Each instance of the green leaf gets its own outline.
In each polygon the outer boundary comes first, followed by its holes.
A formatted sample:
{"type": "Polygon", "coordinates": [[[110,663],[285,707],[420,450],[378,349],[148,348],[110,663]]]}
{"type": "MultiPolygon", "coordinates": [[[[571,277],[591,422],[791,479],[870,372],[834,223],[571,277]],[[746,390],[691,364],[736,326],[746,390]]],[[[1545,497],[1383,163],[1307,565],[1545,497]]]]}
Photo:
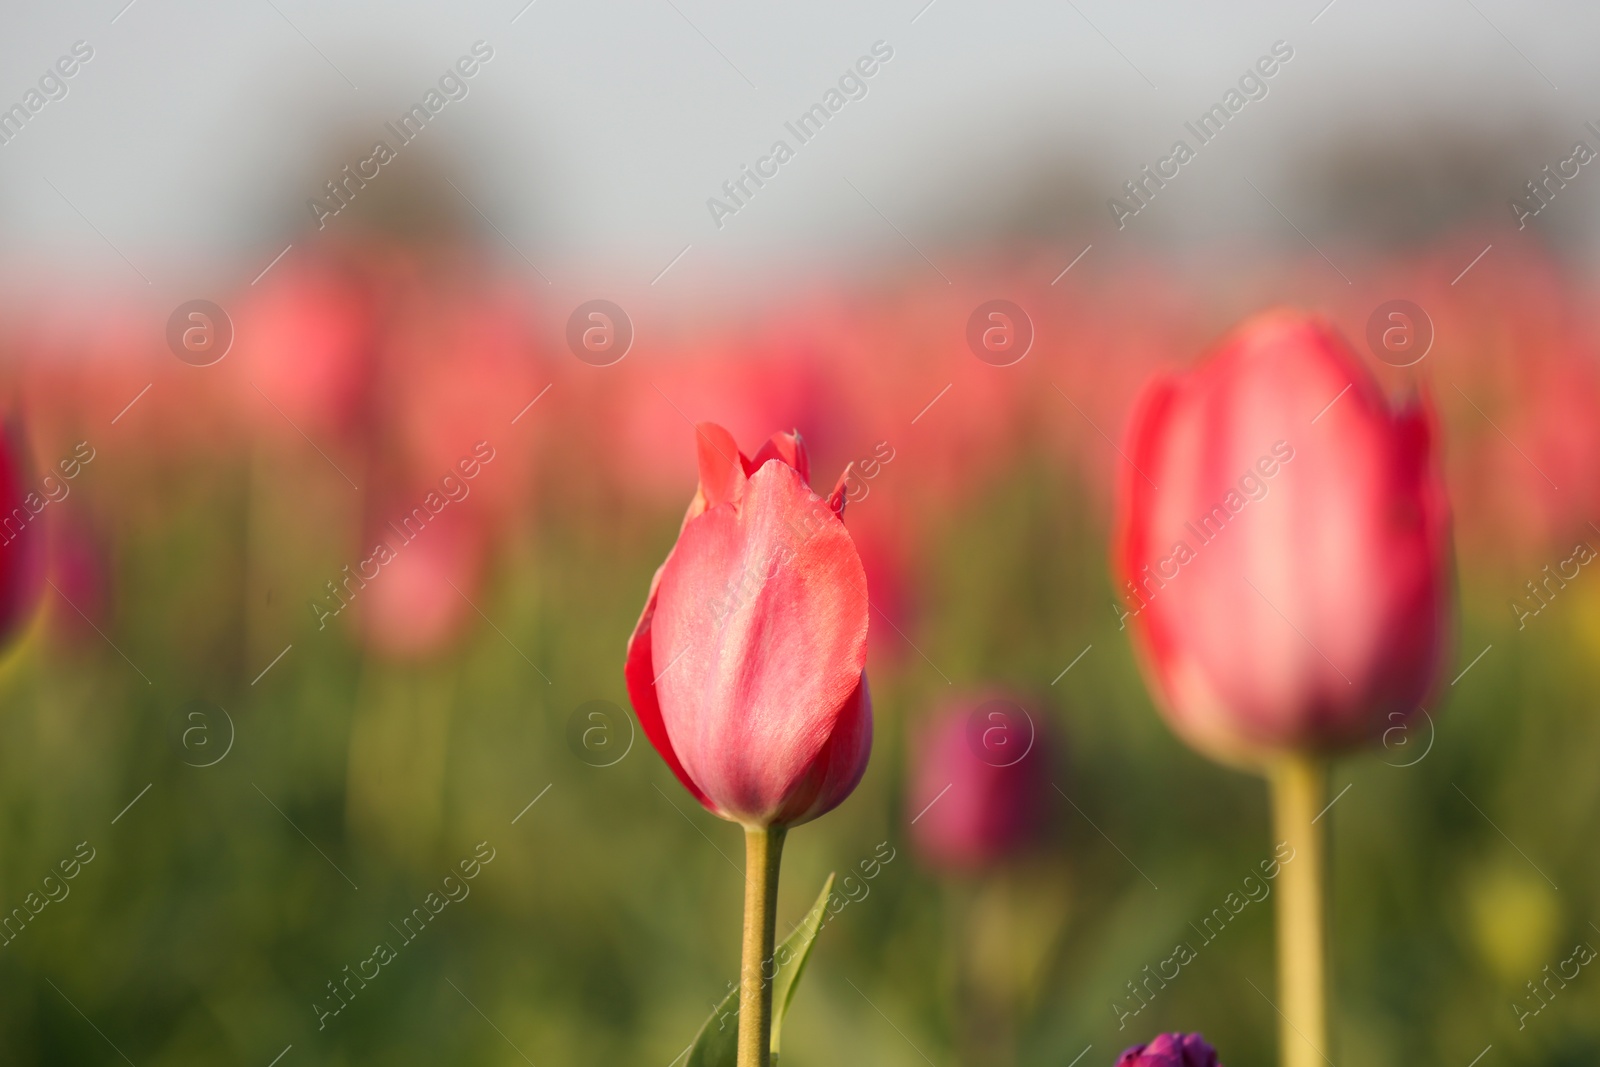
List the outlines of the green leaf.
{"type": "MultiPolygon", "coordinates": [[[[835,876],[830,873],[815,903],[804,919],[776,949],[774,955],[778,966],[772,981],[772,1006],[771,1051],[775,1061],[779,1051],[781,1027],[813,945],[823,923],[835,876]]],[[[740,988],[736,984],[717,1006],[697,1035],[684,1067],[736,1067],[739,998],[740,988]]]]}
{"type": "Polygon", "coordinates": [[[779,1051],[781,1027],[826,914],[826,907],[831,895],[834,874],[830,873],[812,908],[798,926],[782,943],[775,953],[780,965],[773,981],[773,1013],[771,1029],[771,1051],[775,1061],[779,1051]]]}

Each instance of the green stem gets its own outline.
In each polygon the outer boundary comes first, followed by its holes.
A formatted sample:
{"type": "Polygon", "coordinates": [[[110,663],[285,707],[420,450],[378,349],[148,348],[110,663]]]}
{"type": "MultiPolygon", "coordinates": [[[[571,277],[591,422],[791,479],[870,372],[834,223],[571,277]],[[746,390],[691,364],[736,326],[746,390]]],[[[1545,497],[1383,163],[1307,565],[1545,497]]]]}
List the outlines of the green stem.
{"type": "Polygon", "coordinates": [[[1327,1055],[1323,890],[1324,878],[1323,830],[1313,822],[1324,809],[1328,768],[1319,756],[1295,753],[1278,759],[1270,773],[1276,840],[1292,847],[1291,860],[1282,863],[1278,879],[1277,938],[1280,1005],[1280,1046],[1282,1067],[1320,1067],[1327,1055]]]}
{"type": "Polygon", "coordinates": [[[744,908],[737,1057],[737,1067],[771,1067],[770,1040],[772,1016],[772,988],[770,966],[775,946],[775,917],[780,859],[786,830],[781,827],[747,827],[745,833],[746,851],[744,908]]]}

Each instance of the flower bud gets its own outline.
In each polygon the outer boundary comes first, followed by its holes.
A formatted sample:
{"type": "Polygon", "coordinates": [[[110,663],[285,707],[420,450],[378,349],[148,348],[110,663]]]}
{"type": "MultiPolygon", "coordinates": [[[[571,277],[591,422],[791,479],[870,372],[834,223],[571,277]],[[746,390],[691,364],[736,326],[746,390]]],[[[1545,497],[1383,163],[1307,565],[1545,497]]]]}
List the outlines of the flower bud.
{"type": "Polygon", "coordinates": [[[1258,314],[1237,328],[1192,372],[1155,379],[1146,387],[1130,424],[1120,482],[1114,559],[1123,623],[1130,628],[1153,692],[1175,731],[1204,752],[1229,762],[1252,763],[1281,750],[1332,750],[1375,739],[1426,702],[1442,670],[1448,643],[1452,577],[1449,508],[1434,454],[1432,413],[1418,400],[1396,409],[1339,335],[1323,320],[1289,310],[1258,314]]]}
{"type": "Polygon", "coordinates": [[[1216,1052],[1199,1033],[1182,1034],[1174,1032],[1159,1035],[1147,1044],[1132,1047],[1125,1051],[1117,1061],[1116,1067],[1220,1067],[1216,1052]]]}
{"type": "Polygon", "coordinates": [[[799,434],[776,434],[753,458],[745,458],[726,429],[705,422],[696,427],[700,479],[675,545],[656,575],[629,645],[625,673],[631,700],[646,735],[687,789],[711,812],[749,827],[793,826],[837,807],[860,782],[871,750],[872,720],[865,672],[868,602],[863,566],[842,521],[843,483],[824,501],[809,489],[809,460],[799,434]]]}

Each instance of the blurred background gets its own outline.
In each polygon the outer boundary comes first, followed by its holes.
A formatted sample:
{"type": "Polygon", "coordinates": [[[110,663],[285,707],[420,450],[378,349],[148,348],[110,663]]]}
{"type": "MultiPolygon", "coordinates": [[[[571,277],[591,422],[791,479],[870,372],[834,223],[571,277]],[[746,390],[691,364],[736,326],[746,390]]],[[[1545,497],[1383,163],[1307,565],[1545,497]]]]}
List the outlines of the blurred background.
{"type": "Polygon", "coordinates": [[[1542,1001],[1528,987],[1600,935],[1600,721],[1594,710],[1600,579],[1578,577],[1542,606],[1526,585],[1600,535],[1600,343],[1594,293],[1599,179],[1575,145],[1600,153],[1595,8],[1482,0],[1392,8],[1362,0],[1287,5],[846,3],[729,8],[693,0],[435,4],[116,1],[10,9],[0,41],[0,370],[46,505],[27,532],[51,547],[45,608],[0,678],[0,910],[25,909],[0,935],[0,1047],[13,1063],[671,1064],[737,975],[740,834],[693,803],[634,727],[622,681],[623,646],[695,485],[692,421],[722,422],[749,452],[777,428],[802,432],[824,488],[852,460],[866,474],[846,517],[869,571],[877,740],[865,782],[837,812],[789,836],[779,930],[800,919],[829,871],[854,872],[849,904],[823,932],[785,1031],[784,1064],[1101,1064],[1161,1029],[1203,1030],[1233,1067],[1273,1061],[1271,901],[1248,904],[1210,941],[1196,930],[1272,853],[1264,785],[1183,748],[1154,712],[1115,614],[1106,563],[1110,497],[1129,402],[1152,370],[1190,362],[1239,317],[1278,302],[1317,310],[1338,324],[1393,393],[1425,392],[1441,422],[1461,573],[1457,653],[1435,707],[1334,769],[1332,962],[1338,1063],[1589,1064],[1600,1058],[1600,977],[1585,972],[1542,1001]],[[1033,749],[1009,774],[959,766],[963,724],[995,699],[1027,712],[1033,749]],[[1000,298],[1023,310],[1034,340],[1019,361],[980,359],[966,339],[974,309],[1000,298]],[[1368,345],[1374,312],[1400,298],[1420,308],[1421,358],[1368,345]],[[413,940],[398,925],[463,862],[491,857],[413,940]],[[1198,955],[1154,995],[1143,979],[1187,939],[1198,955]],[[597,349],[573,343],[598,299],[616,335],[597,349]],[[963,774],[998,806],[974,812],[937,788],[963,774]],[[369,983],[343,983],[385,941],[403,948],[369,983]],[[1162,185],[1145,176],[1182,138],[1194,151],[1162,185]],[[1189,128],[1221,102],[1226,126],[1203,139],[1189,128]]]}

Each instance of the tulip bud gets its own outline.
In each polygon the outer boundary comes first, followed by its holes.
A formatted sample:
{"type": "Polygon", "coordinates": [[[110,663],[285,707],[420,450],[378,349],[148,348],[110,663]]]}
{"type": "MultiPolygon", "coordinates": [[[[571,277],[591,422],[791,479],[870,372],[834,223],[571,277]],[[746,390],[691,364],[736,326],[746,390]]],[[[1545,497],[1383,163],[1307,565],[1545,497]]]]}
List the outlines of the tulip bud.
{"type": "Polygon", "coordinates": [[[1169,1033],[1158,1035],[1152,1042],[1127,1049],[1117,1061],[1116,1067],[1220,1067],[1216,1052],[1199,1033],[1169,1033]]]}
{"type": "Polygon", "coordinates": [[[1435,461],[1431,412],[1420,400],[1394,410],[1377,383],[1332,327],[1319,318],[1275,310],[1241,323],[1190,373],[1157,378],[1146,387],[1130,423],[1120,484],[1114,566],[1123,603],[1117,614],[1133,634],[1149,683],[1173,728],[1197,748],[1224,761],[1255,763],[1274,752],[1332,750],[1375,738],[1415,711],[1430,696],[1446,657],[1452,574],[1448,503],[1435,461]]]}
{"type": "Polygon", "coordinates": [[[997,699],[985,701],[964,701],[941,710],[915,747],[906,809],[911,837],[923,862],[946,871],[970,871],[993,865],[1024,850],[1036,838],[1048,810],[1049,772],[1045,738],[1036,735],[1035,722],[1014,702],[997,699]],[[1005,735],[996,742],[995,731],[1005,735]]]}
{"type": "Polygon", "coordinates": [[[628,648],[625,672],[631,700],[646,735],[686,788],[711,812],[749,827],[787,827],[811,820],[838,805],[858,785],[870,753],[872,722],[865,672],[868,603],[864,570],[840,516],[845,501],[842,481],[826,503],[809,488],[809,460],[799,434],[776,434],[751,460],[740,453],[730,433],[705,422],[696,427],[700,482],[671,553],[656,574],[628,648]]]}

